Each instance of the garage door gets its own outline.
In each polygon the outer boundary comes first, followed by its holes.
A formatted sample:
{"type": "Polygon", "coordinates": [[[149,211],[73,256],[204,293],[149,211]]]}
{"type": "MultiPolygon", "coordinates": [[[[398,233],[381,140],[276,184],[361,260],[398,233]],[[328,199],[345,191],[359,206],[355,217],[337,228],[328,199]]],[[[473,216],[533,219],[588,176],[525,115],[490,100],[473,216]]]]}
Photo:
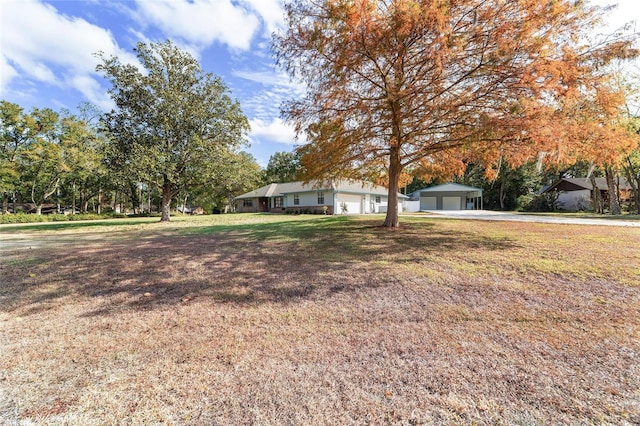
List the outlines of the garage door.
{"type": "Polygon", "coordinates": [[[443,197],[443,210],[461,210],[461,198],[459,197],[443,197]]]}
{"type": "Polygon", "coordinates": [[[421,197],[420,202],[420,209],[423,210],[436,210],[437,208],[437,197],[421,197]]]}
{"type": "Polygon", "coordinates": [[[337,199],[337,206],[336,213],[341,214],[362,214],[362,197],[359,195],[342,194],[338,194],[337,199]],[[346,208],[346,211],[343,211],[343,204],[346,208]]]}

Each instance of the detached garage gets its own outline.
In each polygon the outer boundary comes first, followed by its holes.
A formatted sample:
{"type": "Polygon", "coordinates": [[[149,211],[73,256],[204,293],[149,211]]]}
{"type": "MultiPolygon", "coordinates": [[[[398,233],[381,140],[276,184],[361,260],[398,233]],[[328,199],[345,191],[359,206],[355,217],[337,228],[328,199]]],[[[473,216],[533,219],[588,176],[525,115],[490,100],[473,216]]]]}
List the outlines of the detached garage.
{"type": "Polygon", "coordinates": [[[474,210],[483,208],[483,200],[482,195],[483,189],[454,183],[448,183],[442,185],[426,188],[416,191],[411,194],[411,200],[420,201],[420,210],[474,210]]]}

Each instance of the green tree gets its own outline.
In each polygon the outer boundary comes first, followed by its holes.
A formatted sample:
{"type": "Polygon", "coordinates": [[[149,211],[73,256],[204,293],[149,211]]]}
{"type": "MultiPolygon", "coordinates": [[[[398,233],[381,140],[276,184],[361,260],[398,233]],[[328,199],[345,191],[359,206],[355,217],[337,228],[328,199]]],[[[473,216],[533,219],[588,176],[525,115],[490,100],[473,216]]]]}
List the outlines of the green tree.
{"type": "Polygon", "coordinates": [[[607,116],[613,115],[622,100],[611,85],[607,65],[616,58],[638,55],[632,46],[637,35],[592,41],[590,35],[598,25],[601,10],[580,1],[567,0],[545,1],[464,0],[454,1],[381,0],[292,0],[286,4],[288,30],[273,40],[279,65],[307,86],[306,96],[283,106],[284,118],[307,136],[308,143],[300,148],[308,178],[354,177],[376,181],[383,177],[388,184],[389,206],[384,226],[398,227],[397,195],[403,170],[410,168],[425,171],[425,176],[462,174],[466,161],[481,162],[489,173],[503,159],[516,166],[536,158],[539,152],[551,153],[549,160],[561,160],[564,154],[580,151],[593,140],[584,137],[600,127],[609,150],[625,135],[611,135],[609,123],[584,120],[584,110],[591,105],[602,105],[607,116]]]}
{"type": "Polygon", "coordinates": [[[236,148],[245,143],[245,135],[249,130],[248,120],[242,112],[239,103],[229,97],[227,88],[220,78],[210,73],[205,73],[192,55],[179,49],[170,40],[163,43],[138,44],[134,50],[145,72],[130,64],[122,64],[116,56],[107,58],[102,54],[98,55],[101,61],[97,68],[113,85],[109,92],[117,108],[103,117],[104,126],[110,132],[110,143],[114,145],[113,151],[120,153],[121,160],[131,166],[142,180],[156,185],[162,193],[162,221],[169,221],[172,197],[185,190],[203,182],[203,177],[215,173],[220,152],[236,148]]]}
{"type": "Polygon", "coordinates": [[[8,210],[8,201],[11,194],[14,194],[19,187],[21,178],[20,171],[20,159],[21,151],[25,149],[29,142],[30,134],[27,121],[27,115],[19,105],[2,100],[0,103],[0,191],[2,194],[2,213],[5,214],[8,210]]]}
{"type": "Polygon", "coordinates": [[[89,123],[90,117],[84,118],[72,116],[66,116],[62,120],[63,141],[62,139],[63,154],[68,170],[63,179],[63,183],[66,187],[66,191],[70,196],[70,203],[74,213],[78,201],[82,212],[87,211],[89,201],[94,197],[98,196],[98,213],[101,213],[101,198],[102,189],[108,186],[108,174],[104,162],[104,154],[102,146],[105,142],[105,138],[100,135],[97,128],[89,123]]]}
{"type": "Polygon", "coordinates": [[[505,162],[499,164],[496,177],[488,180],[486,171],[483,165],[477,164],[470,164],[467,168],[462,180],[466,184],[482,188],[484,189],[483,196],[483,204],[486,209],[515,210],[518,206],[518,199],[522,196],[531,196],[541,188],[542,175],[537,169],[536,162],[529,162],[520,166],[514,167],[505,162]]]}
{"type": "Polygon", "coordinates": [[[262,170],[252,155],[246,152],[242,151],[240,152],[228,152],[224,154],[224,158],[220,158],[219,162],[221,166],[206,184],[199,187],[193,194],[193,200],[197,202],[202,202],[210,207],[212,211],[216,210],[221,212],[234,211],[234,197],[253,189],[254,189],[262,183],[262,170]]]}
{"type": "Polygon", "coordinates": [[[36,207],[36,214],[41,214],[43,204],[59,189],[59,185],[64,173],[68,172],[68,167],[64,159],[62,142],[63,136],[60,115],[51,109],[36,109],[32,111],[27,120],[29,131],[29,143],[20,155],[21,176],[25,191],[29,194],[30,200],[36,207]]]}
{"type": "Polygon", "coordinates": [[[301,173],[301,167],[299,154],[296,152],[275,152],[270,158],[267,166],[264,172],[264,177],[263,179],[265,184],[274,183],[279,183],[296,181],[301,173]]]}

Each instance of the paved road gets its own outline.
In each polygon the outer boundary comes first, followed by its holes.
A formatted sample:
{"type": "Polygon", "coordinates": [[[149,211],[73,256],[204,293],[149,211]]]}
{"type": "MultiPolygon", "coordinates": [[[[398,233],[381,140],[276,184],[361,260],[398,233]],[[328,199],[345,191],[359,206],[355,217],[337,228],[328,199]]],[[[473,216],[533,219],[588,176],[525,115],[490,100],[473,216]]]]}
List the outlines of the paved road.
{"type": "MultiPolygon", "coordinates": [[[[640,220],[622,220],[594,218],[581,218],[556,216],[534,215],[520,214],[483,210],[463,210],[461,211],[429,211],[428,213],[441,217],[452,218],[481,220],[500,221],[513,221],[543,223],[595,225],[633,227],[640,227],[640,220]]],[[[416,214],[415,217],[425,217],[424,214],[416,214]]]]}

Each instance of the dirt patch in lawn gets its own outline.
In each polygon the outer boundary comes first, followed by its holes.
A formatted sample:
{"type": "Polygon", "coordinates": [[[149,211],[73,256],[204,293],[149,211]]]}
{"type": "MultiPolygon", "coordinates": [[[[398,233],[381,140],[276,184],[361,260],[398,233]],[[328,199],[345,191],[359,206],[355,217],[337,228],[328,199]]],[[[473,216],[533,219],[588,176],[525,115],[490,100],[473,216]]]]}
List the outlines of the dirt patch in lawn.
{"type": "Polygon", "coordinates": [[[0,262],[0,349],[3,367],[0,371],[0,418],[12,423],[67,424],[527,424],[640,423],[640,232],[621,228],[411,219],[403,229],[391,233],[364,219],[316,219],[220,227],[214,223],[172,228],[153,227],[115,236],[65,233],[48,235],[48,240],[78,238],[63,249],[52,244],[18,250],[0,262]]]}

